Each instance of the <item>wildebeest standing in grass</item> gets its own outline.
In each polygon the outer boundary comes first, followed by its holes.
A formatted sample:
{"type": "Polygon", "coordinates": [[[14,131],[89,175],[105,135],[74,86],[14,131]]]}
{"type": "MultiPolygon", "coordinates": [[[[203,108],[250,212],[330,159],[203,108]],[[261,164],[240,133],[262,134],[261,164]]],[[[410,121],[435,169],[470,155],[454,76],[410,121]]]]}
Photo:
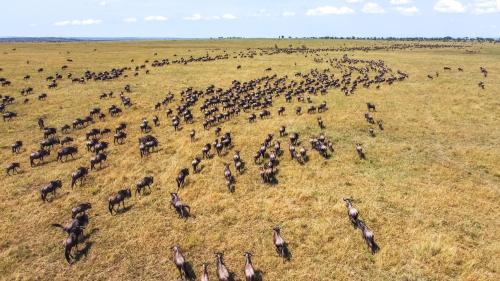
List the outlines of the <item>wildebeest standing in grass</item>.
{"type": "Polygon", "coordinates": [[[127,135],[125,132],[121,131],[120,131],[114,135],[114,143],[117,144],[123,144],[124,140],[126,139],[127,135]]]}
{"type": "Polygon", "coordinates": [[[185,280],[186,276],[187,278],[186,262],[181,250],[179,246],[174,246],[173,248],[172,246],[173,256],[173,261],[177,268],[179,272],[181,280],[185,280]]]}
{"type": "Polygon", "coordinates": [[[245,273],[246,281],[254,281],[255,279],[255,272],[251,259],[252,255],[250,252],[246,252],[244,253],[245,261],[245,267],[244,271],[245,273]]]}
{"type": "Polygon", "coordinates": [[[83,182],[88,174],[88,169],[85,167],[79,167],[76,171],[72,173],[71,178],[72,176],[71,187],[72,189],[78,180],[80,181],[80,185],[83,185],[83,182]]]}
{"type": "Polygon", "coordinates": [[[203,263],[202,268],[202,275],[200,279],[200,281],[209,281],[208,265],[207,263],[203,263]]]}
{"type": "Polygon", "coordinates": [[[274,228],[273,226],[273,242],[276,248],[277,253],[283,258],[283,262],[285,262],[288,258],[287,248],[286,243],[282,237],[281,234],[281,229],[279,226],[275,226],[274,228]]]}
{"type": "Polygon", "coordinates": [[[176,181],[178,188],[180,188],[184,186],[186,177],[189,175],[189,170],[187,168],[183,168],[179,173],[177,177],[176,176],[176,181]]]}
{"type": "Polygon", "coordinates": [[[10,121],[13,119],[11,118],[17,117],[17,113],[13,112],[7,112],[2,115],[3,116],[3,120],[4,122],[6,121],[10,121]]]}
{"type": "Polygon", "coordinates": [[[12,153],[19,153],[21,148],[22,148],[23,144],[23,142],[18,140],[19,141],[17,141],[13,144],[11,146],[12,153]]]}
{"type": "Polygon", "coordinates": [[[155,179],[151,176],[145,176],[143,179],[139,180],[136,184],[136,189],[135,193],[137,194],[137,193],[141,194],[141,191],[147,187],[148,187],[151,192],[151,185],[153,184],[154,180],[155,179]]]}
{"type": "Polygon", "coordinates": [[[102,162],[106,161],[107,159],[107,155],[101,152],[102,153],[99,153],[95,156],[90,159],[90,162],[91,166],[90,170],[93,170],[97,164],[99,164],[99,168],[102,168],[102,162]]]}
{"type": "Polygon", "coordinates": [[[124,209],[125,205],[125,199],[131,197],[131,192],[130,188],[128,189],[123,189],[118,191],[117,194],[108,198],[108,208],[110,213],[112,214],[114,209],[115,204],[116,205],[120,206],[121,203],[124,209]]]}
{"type": "Polygon", "coordinates": [[[228,270],[224,262],[223,257],[223,253],[219,252],[218,252],[216,253],[215,254],[216,260],[217,274],[219,281],[227,281],[230,279],[230,275],[228,270]]]}
{"type": "Polygon", "coordinates": [[[84,213],[88,210],[92,208],[92,207],[91,203],[85,202],[86,203],[81,203],[76,206],[71,210],[72,214],[72,218],[75,218],[78,214],[83,213],[84,213]]]}
{"type": "Polygon", "coordinates": [[[352,199],[348,198],[343,198],[343,202],[344,200],[347,208],[347,213],[350,220],[355,229],[357,227],[358,221],[358,215],[359,213],[357,209],[353,207],[352,203],[352,199]]]}
{"type": "Polygon", "coordinates": [[[180,200],[180,198],[177,193],[171,193],[171,206],[174,207],[174,208],[181,218],[187,219],[189,217],[190,211],[190,206],[184,203],[180,200]]]}
{"type": "Polygon", "coordinates": [[[8,176],[12,175],[10,173],[12,172],[14,174],[18,172],[17,169],[21,168],[20,167],[20,163],[16,162],[9,164],[6,168],[6,172],[8,176]]]}
{"type": "Polygon", "coordinates": [[[64,147],[59,150],[57,154],[57,161],[62,161],[62,158],[65,157],[65,162],[67,159],[68,155],[74,158],[74,154],[78,153],[78,148],[75,146],[67,146],[69,147],[64,147]]]}
{"type": "Polygon", "coordinates": [[[361,230],[363,239],[364,239],[372,254],[376,253],[379,249],[379,247],[374,240],[374,235],[372,231],[368,228],[362,220],[358,220],[358,224],[357,225],[360,230],[361,230]]]}
{"type": "Polygon", "coordinates": [[[30,163],[31,167],[35,166],[35,160],[39,160],[40,161],[39,163],[43,162],[44,157],[48,156],[50,155],[50,151],[41,149],[43,150],[41,150],[37,151],[30,154],[30,163]]]}
{"type": "Polygon", "coordinates": [[[195,157],[192,161],[191,165],[192,165],[194,175],[195,174],[198,172],[198,166],[201,162],[201,158],[199,157],[195,157]]]}
{"type": "Polygon", "coordinates": [[[360,145],[362,144],[357,143],[355,147],[359,157],[361,158],[359,159],[366,159],[365,151],[364,150],[362,146],[360,145]]]}
{"type": "Polygon", "coordinates": [[[62,188],[62,184],[61,180],[53,180],[55,181],[50,181],[47,185],[43,186],[40,191],[41,197],[41,198],[45,203],[48,194],[51,193],[54,197],[56,194],[56,189],[61,188],[62,188]]]}

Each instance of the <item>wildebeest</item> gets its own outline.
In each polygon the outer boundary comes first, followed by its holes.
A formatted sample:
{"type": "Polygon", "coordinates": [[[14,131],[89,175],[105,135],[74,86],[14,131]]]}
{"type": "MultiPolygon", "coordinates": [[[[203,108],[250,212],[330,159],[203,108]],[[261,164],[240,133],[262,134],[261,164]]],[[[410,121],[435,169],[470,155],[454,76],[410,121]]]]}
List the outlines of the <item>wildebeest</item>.
{"type": "Polygon", "coordinates": [[[368,111],[376,111],[376,107],[374,103],[369,102],[365,103],[367,104],[367,107],[368,111]]]}
{"type": "Polygon", "coordinates": [[[62,160],[64,156],[66,161],[69,154],[73,159],[74,158],[74,154],[78,153],[78,148],[75,146],[67,146],[69,147],[64,147],[60,149],[59,150],[57,153],[57,161],[62,161],[62,160]]]}
{"type": "Polygon", "coordinates": [[[215,253],[216,260],[217,274],[219,281],[228,281],[230,278],[230,274],[224,262],[223,257],[223,253],[219,252],[217,253],[215,253]]]}
{"type": "Polygon", "coordinates": [[[23,145],[23,142],[18,140],[19,141],[17,141],[13,144],[11,146],[12,153],[19,153],[23,145]]]}
{"type": "Polygon", "coordinates": [[[17,113],[13,112],[6,112],[1,116],[3,116],[3,120],[4,122],[6,121],[10,121],[13,119],[11,118],[17,117],[17,113]]]}
{"type": "Polygon", "coordinates": [[[71,183],[71,187],[72,189],[78,180],[79,180],[81,186],[83,183],[83,182],[88,174],[88,169],[85,167],[79,167],[76,171],[72,173],[71,177],[72,179],[71,183]]]}
{"type": "Polygon", "coordinates": [[[208,265],[207,263],[203,263],[202,268],[202,275],[200,279],[200,281],[209,281],[208,265]]]}
{"type": "Polygon", "coordinates": [[[255,279],[255,272],[251,259],[252,255],[250,252],[246,252],[244,253],[245,259],[245,267],[244,271],[245,273],[246,281],[254,281],[255,279]]]}
{"type": "Polygon", "coordinates": [[[53,136],[57,133],[57,129],[52,127],[45,127],[43,130],[43,134],[45,139],[46,139],[53,136]]]}
{"type": "Polygon", "coordinates": [[[187,277],[186,262],[184,257],[179,246],[174,246],[173,248],[172,246],[173,256],[173,261],[179,271],[180,277],[183,280],[187,277]]]}
{"type": "Polygon", "coordinates": [[[190,206],[182,202],[179,197],[177,193],[171,193],[171,206],[174,207],[174,208],[181,218],[187,219],[189,217],[190,213],[190,206]]]}
{"type": "Polygon", "coordinates": [[[186,177],[189,175],[189,170],[187,168],[183,168],[179,173],[177,177],[176,176],[176,181],[178,188],[179,188],[184,186],[186,177]]]}
{"type": "Polygon", "coordinates": [[[107,156],[106,154],[101,152],[102,153],[99,153],[95,156],[90,159],[91,168],[89,169],[93,170],[96,165],[99,164],[99,168],[103,167],[102,166],[102,162],[106,161],[107,160],[107,156]]]}
{"type": "Polygon", "coordinates": [[[67,136],[60,140],[61,145],[65,145],[66,144],[71,143],[75,140],[71,137],[67,136]]]}
{"type": "Polygon", "coordinates": [[[359,159],[366,159],[366,157],[363,147],[362,148],[361,144],[357,143],[355,147],[359,157],[361,158],[359,159]]]}
{"type": "Polygon", "coordinates": [[[43,186],[40,191],[41,197],[41,198],[45,203],[47,195],[50,193],[54,196],[56,195],[56,189],[61,188],[62,188],[62,184],[61,180],[53,180],[55,181],[50,181],[47,185],[43,186]]]}
{"type": "Polygon", "coordinates": [[[359,213],[357,209],[353,207],[352,203],[352,199],[348,198],[343,198],[343,202],[344,200],[347,208],[347,213],[351,222],[355,229],[357,227],[358,221],[358,215],[359,213]]]}
{"type": "Polygon", "coordinates": [[[21,168],[20,167],[20,163],[16,162],[9,164],[6,168],[6,172],[9,177],[11,172],[14,173],[12,174],[17,173],[17,169],[21,168]]]}
{"type": "Polygon", "coordinates": [[[124,140],[126,139],[127,135],[125,132],[121,131],[120,131],[114,135],[114,139],[113,139],[115,144],[123,144],[124,140]]]}
{"type": "Polygon", "coordinates": [[[115,204],[116,205],[120,206],[120,202],[125,208],[125,199],[131,197],[131,192],[130,188],[128,189],[123,189],[118,191],[117,194],[108,198],[108,208],[110,213],[112,214],[114,209],[115,204]]]}
{"type": "Polygon", "coordinates": [[[85,202],[86,203],[81,203],[76,206],[71,210],[72,214],[72,218],[75,218],[78,214],[83,213],[84,213],[88,210],[92,208],[92,207],[91,203],[85,202]]]}
{"type": "Polygon", "coordinates": [[[281,229],[279,226],[275,226],[274,228],[273,226],[273,242],[276,248],[277,253],[283,258],[283,262],[284,262],[288,259],[288,255],[287,251],[288,251],[286,243],[284,240],[281,235],[281,229]]]}
{"type": "Polygon", "coordinates": [[[31,167],[35,166],[35,160],[40,160],[38,161],[43,162],[44,157],[50,155],[50,151],[41,149],[43,150],[39,150],[30,154],[30,163],[31,167]]]}
{"type": "Polygon", "coordinates": [[[151,176],[145,176],[143,179],[139,180],[136,184],[136,189],[135,193],[137,194],[137,193],[141,194],[141,191],[147,187],[148,187],[151,192],[151,184],[153,184],[154,180],[155,179],[151,176]]]}
{"type": "Polygon", "coordinates": [[[42,118],[38,118],[38,125],[40,129],[44,129],[45,125],[44,124],[44,119],[42,118]]]}
{"type": "Polygon", "coordinates": [[[50,150],[54,145],[59,144],[60,144],[60,140],[56,137],[50,137],[50,138],[42,140],[40,143],[40,148],[42,149],[46,149],[50,150]]]}
{"type": "Polygon", "coordinates": [[[368,228],[362,220],[358,220],[358,224],[357,225],[360,230],[361,230],[362,234],[362,236],[370,250],[371,250],[372,254],[376,253],[379,249],[379,247],[374,240],[374,235],[372,231],[368,228]]]}

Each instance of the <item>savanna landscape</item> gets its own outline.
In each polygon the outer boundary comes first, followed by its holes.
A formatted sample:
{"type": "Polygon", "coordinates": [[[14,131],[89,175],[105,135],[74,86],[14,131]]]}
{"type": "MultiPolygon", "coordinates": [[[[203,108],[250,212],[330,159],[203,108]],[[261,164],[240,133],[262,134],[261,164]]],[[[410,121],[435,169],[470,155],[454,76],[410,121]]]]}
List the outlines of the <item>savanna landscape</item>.
{"type": "Polygon", "coordinates": [[[500,174],[500,46],[493,42],[451,41],[261,39],[187,40],[100,42],[0,43],[2,113],[0,151],[3,167],[0,192],[0,280],[202,280],[205,262],[210,280],[219,280],[221,261],[233,280],[244,280],[251,265],[254,280],[498,280],[500,276],[500,196],[499,192],[500,174]]]}

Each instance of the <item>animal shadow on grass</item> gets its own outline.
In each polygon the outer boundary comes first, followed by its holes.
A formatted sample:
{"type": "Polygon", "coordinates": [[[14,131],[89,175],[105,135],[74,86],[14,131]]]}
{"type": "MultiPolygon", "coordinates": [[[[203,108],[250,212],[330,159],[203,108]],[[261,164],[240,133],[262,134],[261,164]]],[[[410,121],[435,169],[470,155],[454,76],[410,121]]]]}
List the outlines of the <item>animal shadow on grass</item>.
{"type": "Polygon", "coordinates": [[[93,242],[91,242],[87,241],[86,243],[85,241],[85,247],[83,249],[79,249],[77,253],[75,254],[74,261],[73,260],[72,265],[73,263],[78,261],[84,256],[86,257],[92,246],[93,242]]]}
{"type": "Polygon", "coordinates": [[[288,243],[284,243],[282,252],[278,252],[280,251],[277,249],[278,255],[282,257],[283,258],[283,262],[290,261],[292,258],[292,254],[289,248],[288,243]]]}
{"type": "Polygon", "coordinates": [[[260,270],[255,270],[254,274],[255,272],[254,279],[252,280],[257,281],[263,281],[263,272],[260,270]]]}
{"type": "Polygon", "coordinates": [[[187,280],[196,280],[196,276],[197,278],[195,271],[194,271],[191,263],[190,262],[186,262],[185,265],[185,271],[187,280]]]}
{"type": "Polygon", "coordinates": [[[185,220],[186,222],[188,219],[189,218],[195,218],[197,217],[190,212],[190,211],[191,210],[184,207],[183,208],[183,214],[180,209],[174,208],[179,217],[180,218],[185,220]]]}
{"type": "Polygon", "coordinates": [[[120,208],[116,210],[115,211],[116,214],[122,214],[127,212],[135,205],[133,204],[129,205],[128,205],[125,207],[120,208]]]}

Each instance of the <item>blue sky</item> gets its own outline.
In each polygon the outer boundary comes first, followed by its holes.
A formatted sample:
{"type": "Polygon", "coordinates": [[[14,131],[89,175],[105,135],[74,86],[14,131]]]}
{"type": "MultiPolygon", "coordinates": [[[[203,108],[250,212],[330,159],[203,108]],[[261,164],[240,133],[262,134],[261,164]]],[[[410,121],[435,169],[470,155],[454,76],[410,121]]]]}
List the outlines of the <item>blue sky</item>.
{"type": "Polygon", "coordinates": [[[257,37],[296,36],[393,36],[400,37],[413,36],[500,37],[500,0],[292,0],[209,0],[43,0],[15,0],[2,3],[2,14],[0,18],[0,36],[55,36],[88,37],[176,37],[191,38],[229,36],[257,37]]]}

